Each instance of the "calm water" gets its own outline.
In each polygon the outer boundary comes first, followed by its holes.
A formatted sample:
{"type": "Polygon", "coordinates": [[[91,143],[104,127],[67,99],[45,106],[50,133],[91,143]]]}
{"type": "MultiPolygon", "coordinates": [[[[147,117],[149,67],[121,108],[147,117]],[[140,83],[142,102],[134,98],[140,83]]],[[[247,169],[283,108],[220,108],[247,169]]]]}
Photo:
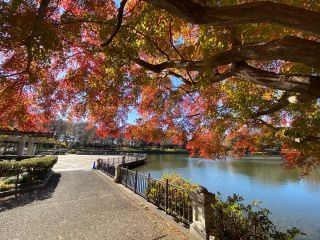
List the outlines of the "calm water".
{"type": "Polygon", "coordinates": [[[186,155],[148,155],[148,163],[137,168],[138,172],[150,173],[153,178],[159,178],[165,173],[177,172],[186,178],[205,187],[210,191],[214,193],[218,191],[224,196],[226,196],[237,193],[243,196],[247,203],[257,199],[262,201],[262,207],[266,207],[272,211],[271,218],[279,228],[286,228],[289,226],[295,226],[301,229],[310,236],[301,238],[302,239],[315,239],[320,240],[320,169],[308,176],[300,180],[298,171],[285,169],[281,164],[281,160],[233,160],[219,161],[207,160],[196,158],[190,158],[186,155]]]}

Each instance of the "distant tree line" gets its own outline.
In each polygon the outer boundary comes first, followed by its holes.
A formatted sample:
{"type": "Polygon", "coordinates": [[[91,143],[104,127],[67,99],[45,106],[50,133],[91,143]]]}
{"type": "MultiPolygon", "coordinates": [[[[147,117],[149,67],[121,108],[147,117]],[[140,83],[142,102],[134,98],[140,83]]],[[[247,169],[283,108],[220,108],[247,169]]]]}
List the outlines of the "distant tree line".
{"type": "Polygon", "coordinates": [[[118,137],[110,136],[102,137],[98,135],[96,131],[97,129],[96,127],[91,125],[85,121],[74,122],[61,119],[57,119],[50,123],[50,128],[54,133],[54,138],[59,141],[65,143],[66,147],[72,149],[72,148],[79,149],[118,149],[120,150],[124,147],[136,149],[141,149],[154,148],[158,149],[169,148],[169,149],[184,148],[184,145],[178,145],[174,144],[169,140],[164,140],[160,142],[155,143],[141,140],[128,139],[123,135],[118,137]]]}

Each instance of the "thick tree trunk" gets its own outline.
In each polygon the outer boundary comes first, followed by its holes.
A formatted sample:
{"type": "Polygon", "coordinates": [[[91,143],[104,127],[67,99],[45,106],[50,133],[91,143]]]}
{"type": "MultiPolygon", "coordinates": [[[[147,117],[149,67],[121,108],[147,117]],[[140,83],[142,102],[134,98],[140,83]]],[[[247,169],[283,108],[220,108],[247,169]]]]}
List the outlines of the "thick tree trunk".
{"type": "Polygon", "coordinates": [[[247,60],[282,60],[300,63],[316,68],[320,68],[320,60],[318,59],[320,55],[320,42],[313,41],[296,37],[289,36],[281,39],[277,39],[269,42],[263,42],[255,44],[242,45],[208,58],[207,60],[202,61],[203,66],[213,68],[223,65],[231,63],[236,62],[247,60]]]}
{"type": "Polygon", "coordinates": [[[233,73],[237,76],[242,78],[255,84],[264,86],[269,87],[274,89],[283,90],[290,92],[294,92],[306,95],[309,97],[313,96],[314,99],[320,97],[320,76],[287,75],[283,75],[265,71],[252,67],[245,63],[242,63],[235,67],[233,73]]]}
{"type": "Polygon", "coordinates": [[[225,25],[231,26],[233,25],[251,23],[271,23],[315,34],[320,34],[320,13],[317,12],[288,5],[266,1],[258,2],[254,2],[230,6],[220,7],[208,7],[190,0],[144,0],[147,2],[166,10],[172,14],[187,21],[188,22],[196,24],[225,25]]]}

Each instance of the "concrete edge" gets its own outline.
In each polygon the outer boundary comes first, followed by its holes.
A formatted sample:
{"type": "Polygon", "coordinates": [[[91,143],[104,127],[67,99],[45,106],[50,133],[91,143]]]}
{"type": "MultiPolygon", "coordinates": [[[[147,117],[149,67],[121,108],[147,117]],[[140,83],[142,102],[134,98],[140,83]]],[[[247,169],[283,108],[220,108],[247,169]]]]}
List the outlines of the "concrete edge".
{"type": "Polygon", "coordinates": [[[175,231],[179,232],[183,235],[188,239],[193,240],[201,240],[201,239],[194,236],[190,233],[189,229],[185,227],[182,223],[175,221],[173,217],[167,214],[163,211],[157,208],[158,207],[149,202],[145,199],[132,191],[121,184],[118,184],[113,181],[113,179],[106,174],[98,170],[99,171],[93,171],[98,175],[104,180],[111,184],[120,192],[125,196],[130,199],[134,201],[136,205],[139,205],[137,207],[141,208],[146,211],[146,210],[150,210],[146,214],[152,214],[158,218],[163,223],[168,227],[172,228],[170,229],[175,229],[175,231]]]}
{"type": "Polygon", "coordinates": [[[0,192],[0,198],[8,197],[14,195],[23,193],[39,189],[45,187],[52,176],[54,172],[55,171],[50,171],[50,172],[46,179],[40,184],[35,185],[28,187],[17,189],[10,190],[8,191],[0,192]]]}

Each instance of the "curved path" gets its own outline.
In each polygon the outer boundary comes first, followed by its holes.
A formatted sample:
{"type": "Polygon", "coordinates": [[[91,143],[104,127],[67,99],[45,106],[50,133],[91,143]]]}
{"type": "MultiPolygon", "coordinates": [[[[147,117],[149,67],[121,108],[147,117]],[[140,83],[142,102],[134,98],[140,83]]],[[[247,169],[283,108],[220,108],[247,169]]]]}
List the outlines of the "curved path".
{"type": "Polygon", "coordinates": [[[144,239],[148,240],[165,239],[186,239],[186,237],[171,227],[168,227],[165,222],[154,214],[150,214],[144,206],[139,204],[120,192],[118,188],[101,174],[94,170],[81,170],[69,171],[80,167],[70,165],[70,169],[66,169],[64,164],[62,172],[56,172],[49,182],[46,188],[44,189],[21,195],[16,199],[12,198],[0,200],[0,239],[4,240],[41,239],[87,239],[91,240],[99,239],[103,240],[107,239],[114,240],[121,239],[125,240],[134,239],[144,239]]]}

